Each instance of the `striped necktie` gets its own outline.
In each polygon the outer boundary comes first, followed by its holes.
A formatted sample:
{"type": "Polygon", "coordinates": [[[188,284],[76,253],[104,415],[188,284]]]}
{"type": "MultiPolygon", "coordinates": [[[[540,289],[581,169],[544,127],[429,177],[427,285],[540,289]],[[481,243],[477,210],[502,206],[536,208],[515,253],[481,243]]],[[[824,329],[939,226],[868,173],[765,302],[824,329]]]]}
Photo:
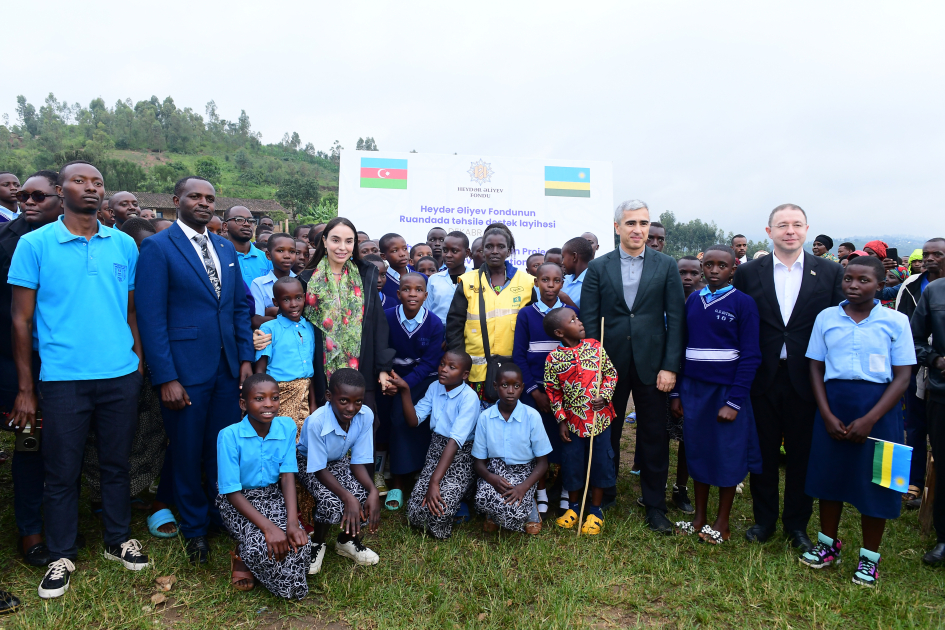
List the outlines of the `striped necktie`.
{"type": "Polygon", "coordinates": [[[215,291],[218,300],[221,294],[221,283],[215,266],[209,250],[207,235],[196,234],[193,238],[201,248],[203,261],[210,281],[215,291]]]}

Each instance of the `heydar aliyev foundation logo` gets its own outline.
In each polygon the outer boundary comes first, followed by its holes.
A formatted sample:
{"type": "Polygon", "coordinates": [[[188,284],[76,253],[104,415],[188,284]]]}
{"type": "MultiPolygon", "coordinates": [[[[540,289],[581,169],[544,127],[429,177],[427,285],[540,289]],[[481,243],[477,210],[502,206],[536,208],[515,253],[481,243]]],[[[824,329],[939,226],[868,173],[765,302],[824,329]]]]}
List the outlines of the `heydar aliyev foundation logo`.
{"type": "Polygon", "coordinates": [[[481,186],[484,182],[491,182],[491,176],[495,173],[491,167],[491,163],[486,163],[481,159],[471,163],[470,169],[467,171],[471,178],[471,180],[481,186]]]}

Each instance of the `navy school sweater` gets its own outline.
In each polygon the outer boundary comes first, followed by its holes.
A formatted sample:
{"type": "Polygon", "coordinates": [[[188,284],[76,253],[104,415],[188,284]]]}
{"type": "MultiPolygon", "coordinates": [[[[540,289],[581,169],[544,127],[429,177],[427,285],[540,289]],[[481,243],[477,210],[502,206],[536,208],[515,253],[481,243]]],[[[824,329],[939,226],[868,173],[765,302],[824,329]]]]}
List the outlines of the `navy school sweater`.
{"type": "Polygon", "coordinates": [[[444,353],[442,346],[444,338],[444,327],[439,318],[428,309],[423,309],[423,322],[410,333],[401,323],[397,313],[399,305],[385,310],[389,326],[389,346],[395,350],[394,369],[412,389],[426,377],[437,373],[439,363],[444,353]]]}
{"type": "MultiPolygon", "coordinates": [[[[544,315],[538,308],[537,303],[533,302],[520,309],[518,313],[515,327],[512,358],[522,371],[525,393],[529,394],[538,387],[544,388],[544,371],[545,361],[549,353],[556,349],[559,345],[559,341],[550,337],[545,333],[543,325],[544,315]]],[[[578,313],[578,309],[566,305],[564,306],[578,313]]]]}

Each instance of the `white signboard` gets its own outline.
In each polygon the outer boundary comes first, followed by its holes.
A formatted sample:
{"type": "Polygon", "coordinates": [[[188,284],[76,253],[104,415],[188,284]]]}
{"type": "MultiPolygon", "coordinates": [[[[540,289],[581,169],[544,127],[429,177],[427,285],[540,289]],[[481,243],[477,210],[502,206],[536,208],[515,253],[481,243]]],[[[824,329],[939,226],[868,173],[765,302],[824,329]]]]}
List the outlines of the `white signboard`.
{"type": "Polygon", "coordinates": [[[342,151],[340,164],[339,215],[346,217],[375,240],[390,232],[402,235],[410,245],[425,241],[428,230],[439,225],[448,232],[461,231],[468,235],[471,243],[490,223],[503,222],[510,228],[515,238],[517,250],[509,261],[521,268],[530,254],[544,252],[586,232],[594,232],[600,243],[599,255],[613,249],[613,192],[611,163],[583,160],[533,159],[470,155],[465,156],[413,153],[342,151]]]}

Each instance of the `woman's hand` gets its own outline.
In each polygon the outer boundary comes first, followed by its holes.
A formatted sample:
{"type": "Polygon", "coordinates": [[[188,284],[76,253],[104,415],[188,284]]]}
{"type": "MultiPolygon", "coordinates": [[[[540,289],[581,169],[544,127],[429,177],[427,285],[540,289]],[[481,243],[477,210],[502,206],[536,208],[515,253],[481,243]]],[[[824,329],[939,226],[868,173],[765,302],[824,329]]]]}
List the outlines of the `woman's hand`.
{"type": "Polygon", "coordinates": [[[383,371],[379,373],[378,383],[379,382],[381,390],[385,392],[389,389],[390,377],[387,372],[383,371]]]}
{"type": "Polygon", "coordinates": [[[835,415],[821,413],[828,434],[832,439],[839,440],[845,440],[847,436],[848,427],[843,424],[835,415]]]}
{"type": "Polygon", "coordinates": [[[263,532],[266,542],[268,555],[276,561],[281,562],[287,554],[289,549],[289,544],[286,533],[280,528],[269,521],[269,525],[264,528],[263,532]]]}
{"type": "Polygon", "coordinates": [[[733,422],[737,417],[738,411],[731,407],[727,405],[723,405],[720,409],[717,415],[717,422],[728,423],[733,422]]]}
{"type": "Polygon", "coordinates": [[[349,494],[344,499],[344,508],[341,522],[340,524],[342,529],[347,535],[357,537],[360,531],[360,527],[362,520],[362,512],[360,503],[353,495],[349,494]]]}
{"type": "Polygon", "coordinates": [[[546,414],[551,413],[550,399],[540,386],[531,392],[533,398],[539,411],[546,414]]]}
{"type": "Polygon", "coordinates": [[[258,329],[253,331],[253,341],[254,349],[258,351],[266,348],[271,342],[272,336],[258,329]]]}
{"type": "Polygon", "coordinates": [[[521,503],[528,489],[524,483],[515,486],[509,489],[505,492],[502,495],[505,500],[506,504],[516,506],[521,503]]]}
{"type": "Polygon", "coordinates": [[[298,549],[304,547],[309,541],[306,531],[300,526],[294,526],[290,525],[287,532],[287,537],[292,549],[293,553],[297,553],[298,549]]]}
{"type": "Polygon", "coordinates": [[[670,405],[670,409],[671,413],[674,417],[678,419],[683,417],[684,413],[683,407],[681,401],[680,397],[675,397],[671,399],[670,405]]]}
{"type": "Polygon", "coordinates": [[[859,444],[863,444],[870,434],[875,422],[870,420],[865,417],[861,417],[856,419],[846,427],[846,439],[852,442],[859,444]]]}
{"type": "Polygon", "coordinates": [[[365,516],[368,523],[368,531],[372,534],[376,533],[378,529],[380,517],[380,510],[381,504],[379,494],[375,488],[369,495],[365,503],[365,516]]]}
{"type": "Polygon", "coordinates": [[[446,505],[441,496],[439,482],[431,479],[428,488],[421,505],[425,507],[435,516],[441,517],[445,515],[445,511],[446,505]]]}
{"type": "Polygon", "coordinates": [[[569,443],[572,441],[570,436],[570,432],[568,427],[567,422],[559,422],[559,435],[562,441],[569,443]]]}

